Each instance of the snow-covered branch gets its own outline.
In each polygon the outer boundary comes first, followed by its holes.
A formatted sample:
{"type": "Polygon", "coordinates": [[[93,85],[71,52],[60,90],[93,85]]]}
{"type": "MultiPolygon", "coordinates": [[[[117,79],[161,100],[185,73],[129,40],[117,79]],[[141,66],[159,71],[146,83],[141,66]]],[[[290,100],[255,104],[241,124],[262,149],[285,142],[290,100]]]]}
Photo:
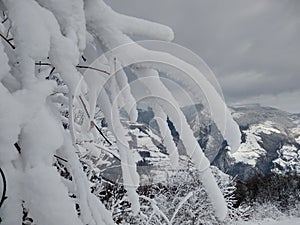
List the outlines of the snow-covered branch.
{"type": "MultiPolygon", "coordinates": [[[[115,12],[102,0],[0,0],[0,8],[5,11],[2,24],[0,24],[0,146],[0,163],[1,173],[8,196],[5,202],[2,197],[1,217],[4,225],[21,224],[24,209],[36,224],[50,225],[55,224],[93,225],[114,224],[111,214],[91,191],[89,178],[84,170],[82,160],[91,159],[93,163],[102,161],[101,154],[120,160],[124,187],[134,215],[141,213],[140,200],[137,190],[140,181],[135,154],[129,143],[127,131],[121,121],[120,108],[124,109],[132,123],[136,122],[138,115],[137,108],[137,98],[129,85],[128,70],[136,76],[139,84],[151,97],[147,102],[153,109],[155,115],[162,119],[157,121],[173,167],[178,168],[179,154],[167,124],[168,118],[174,123],[188,155],[200,173],[200,178],[213,205],[217,217],[222,221],[226,216],[227,206],[212,174],[209,163],[191,130],[176,98],[160,79],[162,72],[170,78],[179,77],[176,70],[189,74],[205,93],[212,104],[213,118],[230,145],[235,149],[239,143],[239,131],[222,99],[199,70],[184,61],[167,53],[149,50],[134,42],[130,36],[138,36],[172,42],[174,35],[172,29],[164,25],[125,15],[115,12]],[[101,110],[109,128],[103,131],[95,118],[96,108],[101,110]],[[95,53],[106,52],[91,65],[85,63],[94,60],[95,53]],[[94,52],[89,49],[87,45],[92,45],[94,52]],[[21,151],[15,148],[15,144],[20,147],[21,151]],[[7,173],[3,176],[2,169],[7,173]]],[[[159,214],[169,223],[168,218],[155,205],[152,199],[146,199],[159,214]]],[[[188,86],[188,82],[180,80],[188,86]]]]}

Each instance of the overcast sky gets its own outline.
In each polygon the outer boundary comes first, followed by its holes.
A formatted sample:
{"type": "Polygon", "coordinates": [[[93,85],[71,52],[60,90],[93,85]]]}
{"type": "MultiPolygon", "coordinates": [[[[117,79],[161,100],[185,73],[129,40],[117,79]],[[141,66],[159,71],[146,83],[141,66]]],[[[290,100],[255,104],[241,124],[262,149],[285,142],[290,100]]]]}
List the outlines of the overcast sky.
{"type": "Polygon", "coordinates": [[[231,103],[260,103],[273,106],[293,112],[300,112],[300,0],[294,0],[176,0],[106,0],[115,10],[126,14],[162,23],[171,26],[175,33],[175,42],[192,50],[206,62],[216,75],[220,83],[227,102],[231,103]]]}

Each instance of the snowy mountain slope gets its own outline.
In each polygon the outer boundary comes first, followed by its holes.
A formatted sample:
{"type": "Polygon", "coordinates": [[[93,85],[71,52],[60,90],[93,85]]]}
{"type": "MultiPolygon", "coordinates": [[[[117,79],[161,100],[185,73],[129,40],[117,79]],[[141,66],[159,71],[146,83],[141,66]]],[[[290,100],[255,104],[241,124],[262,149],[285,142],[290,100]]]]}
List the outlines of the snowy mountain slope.
{"type": "MultiPolygon", "coordinates": [[[[198,142],[211,162],[225,172],[232,175],[240,178],[246,180],[257,175],[265,176],[274,173],[287,173],[292,172],[300,173],[300,114],[291,114],[274,108],[257,105],[246,105],[232,108],[232,115],[239,125],[242,135],[241,145],[235,153],[231,154],[228,150],[226,142],[204,108],[201,104],[191,106],[187,106],[182,109],[191,127],[198,142]]],[[[149,124],[155,130],[157,129],[150,109],[139,112],[139,122],[149,124]]],[[[172,131],[172,134],[183,154],[185,151],[181,144],[178,134],[170,121],[169,126],[172,131]]]]}
{"type": "MultiPolygon", "coordinates": [[[[198,142],[213,165],[217,166],[224,172],[233,176],[237,176],[244,181],[258,175],[265,176],[274,173],[282,174],[287,173],[296,173],[300,174],[300,114],[292,114],[268,107],[263,107],[259,105],[249,105],[236,107],[232,108],[233,117],[239,125],[242,135],[241,145],[237,151],[232,154],[228,149],[226,142],[204,108],[201,104],[191,106],[187,106],[182,109],[191,127],[198,142]]],[[[138,123],[130,123],[125,120],[121,121],[128,133],[127,138],[130,144],[130,147],[135,154],[138,167],[137,168],[143,182],[147,182],[154,179],[158,181],[168,175],[168,171],[172,171],[169,159],[163,139],[160,135],[156,121],[153,119],[154,115],[151,108],[144,110],[139,110],[138,123]]],[[[121,172],[119,161],[115,161],[111,169],[107,169],[104,174],[108,178],[113,180],[120,179],[121,172]]],[[[179,150],[179,154],[183,157],[187,154],[176,130],[171,121],[168,121],[169,127],[179,150]]],[[[117,148],[111,150],[118,156],[117,148]]],[[[108,137],[113,141],[113,136],[108,133],[108,137]]]]}
{"type": "MultiPolygon", "coordinates": [[[[137,164],[137,169],[141,177],[141,183],[147,182],[148,179],[154,175],[150,175],[157,170],[157,164],[165,168],[169,168],[170,164],[168,155],[166,152],[166,148],[163,144],[162,138],[152,129],[147,125],[140,123],[131,123],[126,120],[122,120],[122,123],[127,133],[126,138],[129,143],[130,148],[133,153],[135,160],[137,164]]],[[[115,145],[116,140],[109,130],[107,129],[105,120],[101,122],[97,121],[102,125],[102,130],[108,138],[112,143],[112,146],[107,147],[111,151],[115,157],[108,160],[111,164],[108,168],[106,165],[102,168],[99,169],[103,171],[102,176],[112,181],[122,181],[121,161],[117,159],[119,156],[118,148],[115,145]]]]}
{"type": "MultiPolygon", "coordinates": [[[[164,138],[160,136],[158,125],[154,119],[154,114],[151,108],[146,109],[148,110],[139,110],[138,122],[134,123],[130,123],[126,118],[122,120],[122,124],[127,132],[127,137],[131,150],[136,153],[137,169],[141,177],[141,183],[155,182],[159,182],[163,180],[173,172],[171,164],[164,142],[164,138]]],[[[212,161],[218,153],[224,141],[221,134],[218,130],[216,126],[211,120],[201,104],[189,107],[186,107],[182,109],[190,125],[199,144],[204,150],[207,157],[212,161]]],[[[189,160],[188,159],[186,151],[180,139],[178,133],[175,129],[172,122],[168,120],[168,124],[175,142],[179,151],[181,161],[180,166],[184,168],[189,160]]],[[[114,160],[110,167],[104,169],[103,176],[110,180],[121,180],[121,168],[120,161],[114,160]]],[[[105,121],[98,121],[98,124],[101,124],[103,131],[112,143],[115,143],[114,137],[108,129],[107,129],[105,121]]],[[[118,151],[114,144],[108,148],[118,157],[118,151]]],[[[126,113],[122,112],[122,116],[126,117],[126,113]]]]}
{"type": "MultiPolygon", "coordinates": [[[[211,119],[209,114],[206,110],[202,104],[195,104],[197,105],[188,106],[181,108],[183,112],[186,117],[188,123],[194,132],[196,139],[210,161],[213,161],[217,155],[220,149],[223,145],[224,140],[222,136],[215,123],[211,119]]],[[[156,121],[153,119],[154,115],[151,108],[146,109],[148,110],[139,110],[139,114],[138,121],[145,124],[148,124],[154,131],[159,132],[159,130],[156,121]]],[[[186,154],[186,151],[183,146],[178,133],[174,127],[172,122],[168,120],[169,127],[171,130],[172,135],[179,149],[179,153],[182,155],[186,154]]]]}
{"type": "Polygon", "coordinates": [[[233,175],[236,175],[245,180],[257,175],[261,175],[264,176],[273,173],[300,173],[299,166],[300,166],[299,123],[299,116],[294,114],[287,113],[280,110],[268,107],[263,107],[259,105],[247,105],[233,108],[233,116],[238,123],[242,134],[242,142],[238,151],[233,154],[224,150],[218,155],[226,154],[214,161],[214,163],[218,165],[224,170],[233,175]]]}

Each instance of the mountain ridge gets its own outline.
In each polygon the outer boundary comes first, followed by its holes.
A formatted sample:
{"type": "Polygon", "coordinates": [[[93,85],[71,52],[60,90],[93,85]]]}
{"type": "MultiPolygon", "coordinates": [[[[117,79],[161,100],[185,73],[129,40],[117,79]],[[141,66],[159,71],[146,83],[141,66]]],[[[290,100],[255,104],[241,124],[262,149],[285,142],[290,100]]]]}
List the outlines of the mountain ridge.
{"type": "MultiPolygon", "coordinates": [[[[190,126],[194,132],[195,137],[209,159],[211,163],[219,168],[224,172],[243,180],[247,180],[257,176],[267,176],[276,173],[300,173],[300,140],[299,136],[300,130],[300,114],[289,113],[272,107],[256,104],[235,106],[230,108],[233,116],[240,128],[242,134],[241,147],[234,153],[230,152],[226,142],[223,138],[220,132],[205,110],[205,107],[201,104],[183,107],[182,109],[190,126]]],[[[139,109],[139,122],[144,123],[156,130],[155,123],[151,117],[151,109],[149,108],[145,111],[139,109]]],[[[181,143],[178,134],[173,126],[171,121],[168,121],[171,131],[179,149],[180,153],[184,154],[185,150],[181,143]]]]}

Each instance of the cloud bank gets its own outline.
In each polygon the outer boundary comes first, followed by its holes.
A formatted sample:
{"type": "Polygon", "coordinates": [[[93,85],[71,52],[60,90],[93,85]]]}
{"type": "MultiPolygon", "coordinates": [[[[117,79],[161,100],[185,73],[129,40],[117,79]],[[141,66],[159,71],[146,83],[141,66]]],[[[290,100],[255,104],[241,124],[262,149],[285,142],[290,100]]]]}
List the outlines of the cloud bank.
{"type": "Polygon", "coordinates": [[[166,24],[172,27],[176,34],[175,42],[187,47],[203,58],[215,73],[222,87],[226,101],[230,104],[256,102],[273,106],[289,111],[300,112],[300,65],[300,0],[247,0],[243,1],[237,0],[191,0],[187,1],[177,0],[107,0],[108,4],[118,11],[166,24]]]}

